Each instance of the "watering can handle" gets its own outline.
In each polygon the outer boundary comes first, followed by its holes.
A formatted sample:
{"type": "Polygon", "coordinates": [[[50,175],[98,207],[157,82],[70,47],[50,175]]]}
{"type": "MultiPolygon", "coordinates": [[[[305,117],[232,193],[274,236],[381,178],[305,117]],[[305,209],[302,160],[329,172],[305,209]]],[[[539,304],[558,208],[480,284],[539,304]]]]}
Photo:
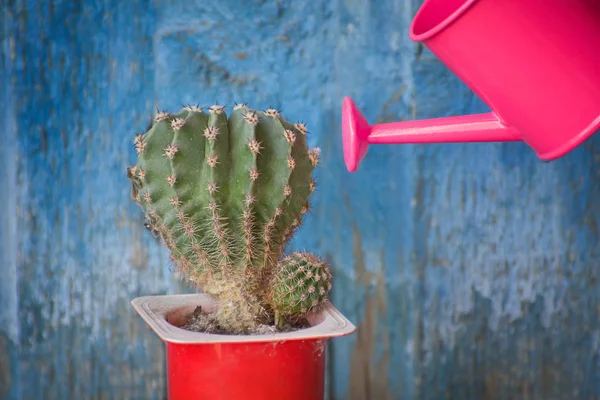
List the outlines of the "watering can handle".
{"type": "Polygon", "coordinates": [[[370,126],[350,97],[344,97],[342,112],[342,129],[344,156],[345,163],[349,172],[354,172],[365,155],[369,144],[411,144],[434,143],[479,142],[500,142],[523,141],[518,131],[504,124],[493,112],[469,115],[379,124],[370,126]]]}

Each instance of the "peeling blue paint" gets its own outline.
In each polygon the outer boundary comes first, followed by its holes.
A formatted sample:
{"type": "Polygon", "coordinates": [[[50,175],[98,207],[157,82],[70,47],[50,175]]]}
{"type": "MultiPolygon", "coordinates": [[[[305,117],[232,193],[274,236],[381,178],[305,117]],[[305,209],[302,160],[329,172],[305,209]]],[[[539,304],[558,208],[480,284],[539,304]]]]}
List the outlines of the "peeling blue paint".
{"type": "Polygon", "coordinates": [[[246,101],[257,107],[278,107],[291,120],[304,120],[310,128],[309,145],[322,147],[323,163],[318,171],[312,214],[294,239],[292,249],[310,249],[326,256],[335,268],[334,303],[360,328],[355,335],[334,340],[329,346],[329,399],[420,399],[600,398],[600,291],[597,268],[600,263],[600,138],[596,137],[560,160],[542,164],[523,143],[372,146],[358,173],[348,175],[343,164],[340,130],[341,98],[350,94],[371,122],[454,115],[487,111],[484,105],[428,51],[408,39],[408,25],[422,0],[359,0],[300,2],[159,0],[151,3],[138,1],[20,1],[8,1],[1,23],[2,124],[0,154],[0,192],[10,194],[0,209],[0,260],[5,267],[0,282],[0,349],[10,355],[0,362],[0,384],[4,384],[2,371],[9,370],[8,400],[36,398],[165,398],[163,346],[131,309],[128,301],[135,296],[188,291],[169,270],[166,253],[143,229],[140,212],[130,200],[125,168],[133,158],[132,134],[144,130],[155,107],[174,109],[183,103],[228,104],[246,101]]]}
{"type": "Polygon", "coordinates": [[[11,99],[13,95],[10,84],[12,64],[10,56],[10,48],[11,44],[9,39],[14,27],[9,22],[1,19],[0,28],[2,36],[0,43],[0,83],[3,89],[0,93],[0,101],[2,105],[0,113],[0,144],[0,178],[0,191],[3,195],[3,200],[0,207],[0,263],[2,273],[0,283],[0,398],[10,400],[21,398],[21,393],[19,347],[19,330],[17,272],[17,219],[16,215],[18,199],[17,184],[17,150],[16,141],[17,137],[16,124],[11,99]]]}

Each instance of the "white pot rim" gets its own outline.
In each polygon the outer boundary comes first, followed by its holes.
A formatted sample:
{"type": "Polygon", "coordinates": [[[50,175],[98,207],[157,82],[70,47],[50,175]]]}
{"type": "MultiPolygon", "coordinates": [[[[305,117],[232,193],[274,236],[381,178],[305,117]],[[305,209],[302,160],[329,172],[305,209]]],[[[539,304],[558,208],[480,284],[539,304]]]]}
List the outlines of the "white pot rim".
{"type": "Polygon", "coordinates": [[[163,341],[171,343],[188,344],[244,343],[257,342],[278,342],[292,340],[323,339],[348,335],[355,331],[356,327],[335,308],[330,302],[326,303],[320,311],[310,314],[307,318],[311,327],[291,332],[257,335],[234,335],[210,334],[185,330],[169,322],[189,314],[199,305],[204,309],[214,309],[215,303],[211,297],[205,294],[179,294],[177,295],[168,295],[146,296],[136,298],[131,301],[132,306],[150,327],[163,341]]]}

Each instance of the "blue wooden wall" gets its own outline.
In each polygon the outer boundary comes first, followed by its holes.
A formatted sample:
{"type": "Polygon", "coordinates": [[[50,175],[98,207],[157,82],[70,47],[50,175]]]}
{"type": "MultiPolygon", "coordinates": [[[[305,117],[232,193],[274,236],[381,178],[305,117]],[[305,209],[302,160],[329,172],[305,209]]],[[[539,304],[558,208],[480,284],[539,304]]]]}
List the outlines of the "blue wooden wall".
{"type": "Polygon", "coordinates": [[[328,399],[600,399],[600,137],[594,138],[567,156],[552,163],[541,163],[524,144],[469,144],[372,147],[357,174],[347,174],[343,164],[340,127],[341,98],[350,94],[371,122],[483,112],[487,108],[430,53],[407,38],[408,24],[422,1],[398,0],[268,1],[142,0],[3,0],[0,18],[0,195],[0,399],[163,399],[165,391],[163,346],[130,307],[129,299],[141,295],[188,292],[169,269],[167,254],[142,227],[142,215],[130,200],[125,168],[133,159],[132,135],[144,129],[155,107],[177,109],[181,103],[226,104],[244,100],[257,107],[280,107],[291,120],[305,119],[311,131],[309,144],[321,146],[324,155],[312,214],[293,245],[326,255],[335,271],[334,302],[359,328],[354,335],[333,341],[329,351],[328,399]]]}

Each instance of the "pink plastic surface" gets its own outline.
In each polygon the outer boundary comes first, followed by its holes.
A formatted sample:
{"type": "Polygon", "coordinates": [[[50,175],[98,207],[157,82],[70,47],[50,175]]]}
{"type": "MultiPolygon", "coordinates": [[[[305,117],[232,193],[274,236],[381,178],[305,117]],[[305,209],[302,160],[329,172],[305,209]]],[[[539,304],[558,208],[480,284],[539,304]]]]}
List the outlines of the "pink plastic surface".
{"type": "Polygon", "coordinates": [[[421,41],[455,74],[491,108],[491,113],[463,116],[381,124],[370,126],[350,98],[345,98],[342,111],[342,127],[345,163],[350,172],[355,171],[366,152],[369,144],[385,144],[523,141],[533,149],[541,160],[550,160],[563,156],[600,129],[600,0],[426,0],[411,23],[410,36],[413,41],[421,41]]]}

